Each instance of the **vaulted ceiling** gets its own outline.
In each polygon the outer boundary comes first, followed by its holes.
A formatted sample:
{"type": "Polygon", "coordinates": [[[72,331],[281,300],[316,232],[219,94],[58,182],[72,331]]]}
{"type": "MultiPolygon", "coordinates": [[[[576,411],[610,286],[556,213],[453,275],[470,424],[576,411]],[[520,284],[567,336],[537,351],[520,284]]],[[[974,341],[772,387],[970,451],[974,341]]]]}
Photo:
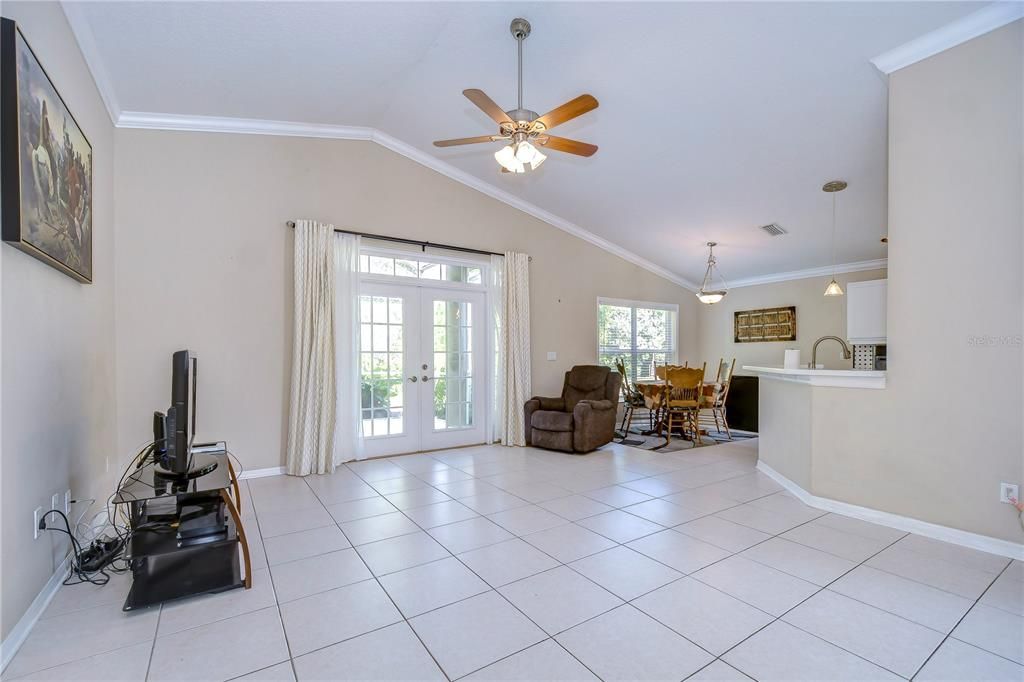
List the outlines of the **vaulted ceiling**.
{"type": "Polygon", "coordinates": [[[847,179],[850,188],[838,196],[837,261],[847,264],[886,257],[879,239],[886,233],[886,79],[868,60],[976,10],[980,5],[963,2],[679,3],[507,3],[104,2],[75,4],[75,33],[90,40],[93,66],[119,110],[374,127],[693,282],[702,278],[706,241],[715,240],[722,273],[733,281],[830,264],[831,202],[820,186],[829,179],[847,179]],[[534,25],[524,49],[525,106],[542,113],[585,91],[599,99],[600,108],[557,129],[558,134],[597,144],[601,149],[589,160],[553,152],[537,172],[519,176],[500,174],[492,155],[498,144],[436,149],[434,139],[491,134],[496,126],[460,94],[464,88],[481,88],[506,109],[515,107],[515,45],[507,26],[518,15],[534,25]],[[777,221],[790,234],[771,238],[757,226],[777,221]]]}

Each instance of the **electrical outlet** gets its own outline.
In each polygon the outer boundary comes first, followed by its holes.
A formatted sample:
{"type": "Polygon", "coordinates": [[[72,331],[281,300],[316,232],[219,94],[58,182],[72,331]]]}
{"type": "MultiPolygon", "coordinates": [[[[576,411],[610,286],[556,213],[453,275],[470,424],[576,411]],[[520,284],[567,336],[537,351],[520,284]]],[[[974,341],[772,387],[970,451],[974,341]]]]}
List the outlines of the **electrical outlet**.
{"type": "Polygon", "coordinates": [[[1020,501],[1019,492],[1019,487],[1018,485],[1005,482],[1001,482],[1000,487],[1000,502],[1005,503],[1011,503],[1010,497],[1020,501]]]}
{"type": "Polygon", "coordinates": [[[40,535],[41,531],[39,527],[41,518],[43,518],[44,510],[42,507],[38,507],[34,510],[33,517],[33,538],[37,540],[40,535]]]}
{"type": "Polygon", "coordinates": [[[50,510],[62,510],[62,497],[60,493],[54,493],[51,498],[51,503],[50,510]]]}
{"type": "Polygon", "coordinates": [[[557,352],[552,351],[548,351],[547,354],[547,360],[549,361],[553,361],[557,360],[557,352]]]}
{"type": "Polygon", "coordinates": [[[70,515],[71,499],[71,490],[69,489],[64,492],[64,511],[65,515],[70,515]]]}

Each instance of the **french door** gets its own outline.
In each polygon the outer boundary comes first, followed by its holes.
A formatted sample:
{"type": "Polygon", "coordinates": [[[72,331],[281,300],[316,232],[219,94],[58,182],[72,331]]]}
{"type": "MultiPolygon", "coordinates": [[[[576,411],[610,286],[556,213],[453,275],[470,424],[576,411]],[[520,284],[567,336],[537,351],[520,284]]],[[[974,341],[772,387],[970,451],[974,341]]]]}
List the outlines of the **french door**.
{"type": "Polygon", "coordinates": [[[487,379],[484,326],[485,298],[483,293],[449,288],[368,282],[361,284],[359,312],[360,328],[361,423],[367,456],[378,456],[454,447],[485,442],[487,379]]]}

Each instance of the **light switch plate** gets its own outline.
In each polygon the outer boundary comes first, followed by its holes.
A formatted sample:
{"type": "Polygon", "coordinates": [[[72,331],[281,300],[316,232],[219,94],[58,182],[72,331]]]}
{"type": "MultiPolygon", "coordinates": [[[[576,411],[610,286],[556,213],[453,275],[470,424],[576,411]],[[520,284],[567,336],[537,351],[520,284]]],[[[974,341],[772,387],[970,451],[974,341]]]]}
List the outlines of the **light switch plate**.
{"type": "Polygon", "coordinates": [[[1019,486],[1012,483],[1002,482],[1000,486],[1000,502],[1005,503],[1011,503],[1011,498],[1019,500],[1019,486]]]}
{"type": "Polygon", "coordinates": [[[550,352],[547,352],[547,360],[549,361],[553,361],[557,360],[557,352],[552,351],[548,351],[550,352]]]}

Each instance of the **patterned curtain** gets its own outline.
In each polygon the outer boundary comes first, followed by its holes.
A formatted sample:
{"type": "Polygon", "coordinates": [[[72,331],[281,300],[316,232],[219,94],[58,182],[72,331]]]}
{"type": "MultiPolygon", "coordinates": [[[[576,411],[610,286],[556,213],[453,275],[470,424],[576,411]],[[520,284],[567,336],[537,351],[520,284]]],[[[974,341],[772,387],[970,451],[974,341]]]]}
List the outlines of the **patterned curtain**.
{"type": "Polygon", "coordinates": [[[335,466],[334,449],[336,417],[335,270],[334,226],[303,220],[296,222],[294,252],[294,298],[293,351],[287,455],[287,472],[292,475],[333,472],[335,466]]]}
{"type": "Polygon", "coordinates": [[[504,389],[504,408],[501,415],[502,419],[505,445],[522,446],[526,444],[524,429],[524,404],[531,396],[531,365],[529,297],[529,255],[507,251],[504,260],[504,272],[503,293],[504,299],[500,343],[502,374],[504,389]]]}

